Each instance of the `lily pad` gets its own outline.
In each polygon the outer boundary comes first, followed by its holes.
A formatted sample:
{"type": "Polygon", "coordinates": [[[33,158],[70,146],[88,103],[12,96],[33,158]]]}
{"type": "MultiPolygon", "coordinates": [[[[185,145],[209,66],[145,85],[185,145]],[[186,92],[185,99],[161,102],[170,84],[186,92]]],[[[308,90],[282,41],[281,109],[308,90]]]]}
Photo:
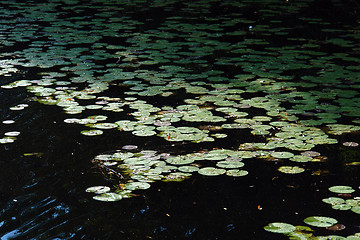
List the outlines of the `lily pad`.
{"type": "Polygon", "coordinates": [[[186,165],[194,162],[194,159],[189,157],[183,156],[172,156],[174,157],[170,157],[165,160],[167,163],[175,165],[186,165]]]}
{"type": "Polygon", "coordinates": [[[226,174],[227,176],[236,177],[244,176],[248,175],[248,171],[244,170],[232,169],[228,170],[227,169],[226,174]]]}
{"type": "Polygon", "coordinates": [[[360,145],[356,142],[345,142],[344,141],[343,146],[354,147],[356,147],[360,145]]]}
{"type": "Polygon", "coordinates": [[[283,234],[290,233],[296,230],[296,227],[290,224],[279,222],[273,222],[275,223],[271,223],[264,227],[265,230],[270,232],[277,233],[281,233],[283,234]]]}
{"type": "Polygon", "coordinates": [[[11,137],[15,137],[21,134],[19,133],[21,132],[15,131],[10,131],[12,132],[7,132],[3,134],[6,136],[11,137]]]}
{"type": "Polygon", "coordinates": [[[115,193],[102,193],[104,194],[94,196],[93,199],[100,201],[108,202],[112,202],[121,200],[122,198],[123,197],[119,194],[115,193]]]}
{"type": "Polygon", "coordinates": [[[329,188],[329,191],[336,193],[345,194],[353,193],[355,190],[350,186],[343,186],[339,185],[341,186],[333,186],[329,188]]]}
{"type": "Polygon", "coordinates": [[[151,185],[149,183],[143,182],[130,182],[125,184],[125,189],[131,190],[146,189],[150,188],[151,185]]]}
{"type": "Polygon", "coordinates": [[[92,186],[94,187],[90,187],[85,190],[87,192],[89,192],[98,194],[102,194],[110,191],[110,188],[106,186],[92,186]]]}
{"type": "Polygon", "coordinates": [[[309,162],[313,160],[313,158],[309,156],[297,155],[294,156],[289,159],[290,160],[296,162],[309,162]]]}
{"type": "Polygon", "coordinates": [[[82,134],[88,136],[95,136],[103,134],[103,131],[101,130],[95,129],[97,130],[84,130],[80,132],[82,134]]]}
{"type": "Polygon", "coordinates": [[[284,173],[291,174],[296,174],[301,173],[305,171],[305,169],[297,166],[283,166],[277,169],[279,170],[279,171],[284,173]]]}
{"type": "Polygon", "coordinates": [[[336,205],[345,203],[345,200],[341,198],[335,197],[328,197],[330,198],[326,198],[322,200],[324,202],[332,205],[336,205]]]}
{"type": "Polygon", "coordinates": [[[196,172],[200,169],[198,167],[194,166],[181,166],[177,169],[180,171],[189,173],[192,172],[196,172]]]}
{"type": "Polygon", "coordinates": [[[311,225],[311,226],[322,227],[330,227],[337,223],[338,221],[336,219],[328,217],[316,216],[312,216],[305,219],[304,220],[305,223],[311,225]]]}
{"type": "Polygon", "coordinates": [[[239,168],[244,166],[245,164],[243,162],[239,161],[234,161],[224,160],[226,161],[221,161],[216,164],[217,167],[222,168],[239,168]]]}
{"type": "Polygon", "coordinates": [[[205,168],[201,168],[198,172],[199,174],[207,176],[216,176],[224,174],[226,171],[225,169],[221,169],[212,167],[203,167],[205,168]]]}
{"type": "Polygon", "coordinates": [[[360,214],[360,206],[355,206],[351,208],[351,211],[355,213],[360,214]]]}
{"type": "Polygon", "coordinates": [[[275,152],[271,153],[271,155],[272,157],[285,159],[289,158],[294,157],[294,154],[290,152],[275,152]]]}
{"type": "Polygon", "coordinates": [[[4,124],[12,124],[16,122],[13,120],[5,120],[1,122],[4,124]]]}
{"type": "Polygon", "coordinates": [[[352,208],[350,205],[344,204],[335,204],[337,205],[332,205],[332,208],[336,210],[348,210],[352,208]]]}

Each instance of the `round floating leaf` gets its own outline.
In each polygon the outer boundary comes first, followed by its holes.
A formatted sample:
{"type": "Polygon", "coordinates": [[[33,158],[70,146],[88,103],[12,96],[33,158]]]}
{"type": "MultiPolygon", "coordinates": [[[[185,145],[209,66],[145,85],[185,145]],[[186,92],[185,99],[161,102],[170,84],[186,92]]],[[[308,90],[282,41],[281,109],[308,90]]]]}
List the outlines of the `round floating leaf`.
{"type": "Polygon", "coordinates": [[[292,157],[289,160],[296,162],[309,162],[313,160],[313,158],[308,156],[298,155],[296,155],[292,157]]]}
{"type": "Polygon", "coordinates": [[[178,168],[179,171],[186,172],[190,172],[188,173],[192,172],[196,172],[200,169],[198,167],[194,166],[182,166],[178,168]]]}
{"type": "Polygon", "coordinates": [[[21,134],[19,133],[21,132],[15,131],[10,131],[12,132],[7,132],[3,134],[6,136],[11,137],[15,137],[21,134]]]}
{"type": "Polygon", "coordinates": [[[190,177],[191,175],[191,173],[179,172],[174,172],[176,173],[171,173],[164,177],[163,181],[166,182],[174,182],[172,181],[179,182],[185,180],[185,179],[190,177]]]}
{"type": "Polygon", "coordinates": [[[345,203],[345,200],[341,198],[335,197],[330,197],[328,198],[322,199],[323,202],[333,205],[336,205],[345,203]]]}
{"type": "Polygon", "coordinates": [[[343,145],[346,146],[351,147],[355,147],[359,146],[359,144],[355,142],[344,142],[343,145]]]}
{"type": "Polygon", "coordinates": [[[248,173],[249,172],[245,170],[231,169],[229,170],[227,170],[226,173],[227,176],[235,177],[246,176],[248,173]]]}
{"type": "Polygon", "coordinates": [[[209,153],[204,155],[204,159],[208,160],[212,160],[214,161],[226,159],[228,156],[226,154],[216,153],[209,153]]]}
{"type": "Polygon", "coordinates": [[[351,208],[351,211],[355,213],[360,214],[360,206],[355,206],[351,208]]]}
{"type": "Polygon", "coordinates": [[[151,185],[149,183],[143,182],[130,182],[125,184],[125,189],[132,190],[142,189],[146,189],[150,188],[151,185]]]}
{"type": "Polygon", "coordinates": [[[333,186],[329,188],[329,191],[336,193],[345,194],[349,194],[354,192],[355,191],[352,187],[348,186],[333,186]]]}
{"type": "Polygon", "coordinates": [[[101,130],[84,130],[80,132],[82,134],[88,136],[94,136],[103,134],[103,131],[101,130]]]}
{"type": "Polygon", "coordinates": [[[306,156],[312,157],[316,157],[322,155],[318,152],[314,151],[304,151],[306,152],[302,152],[301,155],[306,156]]]}
{"type": "Polygon", "coordinates": [[[167,163],[175,165],[184,165],[192,163],[196,160],[190,157],[182,156],[173,156],[175,157],[170,157],[165,160],[167,163]]]}
{"type": "Polygon", "coordinates": [[[87,117],[89,119],[93,119],[97,121],[103,121],[107,119],[109,117],[102,115],[95,115],[87,117]]]}
{"type": "Polygon", "coordinates": [[[97,123],[92,125],[93,128],[102,129],[110,129],[118,127],[118,125],[114,123],[97,123]]]}
{"type": "Polygon", "coordinates": [[[124,145],[122,148],[122,149],[127,150],[134,150],[138,148],[138,146],[134,145],[124,145]]]}
{"type": "Polygon", "coordinates": [[[93,199],[100,201],[111,202],[118,201],[122,199],[122,196],[116,193],[104,193],[100,195],[98,195],[93,197],[93,199]]]}
{"type": "Polygon", "coordinates": [[[280,170],[278,171],[289,174],[294,174],[301,173],[305,171],[305,169],[297,166],[283,166],[277,169],[280,170]]]}
{"type": "Polygon", "coordinates": [[[64,122],[67,123],[71,124],[74,123],[78,123],[82,120],[75,118],[68,118],[70,119],[65,119],[64,122]]]}
{"type": "Polygon", "coordinates": [[[112,159],[119,160],[123,160],[128,159],[134,156],[134,153],[128,152],[117,152],[112,155],[112,159]]]}
{"type": "Polygon", "coordinates": [[[239,161],[235,161],[225,160],[226,161],[221,161],[216,164],[217,167],[222,168],[239,168],[244,166],[245,165],[244,163],[239,161]]]}
{"type": "Polygon", "coordinates": [[[155,131],[151,130],[144,129],[142,130],[136,130],[132,132],[134,135],[139,136],[152,136],[158,134],[155,131]]]}
{"type": "Polygon", "coordinates": [[[304,220],[305,223],[312,226],[321,227],[330,227],[337,223],[338,221],[336,219],[328,217],[316,216],[312,216],[305,219],[304,220]]]}
{"type": "Polygon", "coordinates": [[[1,123],[6,124],[12,124],[16,122],[13,120],[5,120],[1,123]]]}
{"type": "Polygon", "coordinates": [[[201,168],[198,172],[199,174],[207,176],[216,176],[224,174],[227,171],[224,169],[220,169],[212,167],[204,167],[206,168],[201,168]]]}
{"type": "Polygon", "coordinates": [[[106,186],[92,186],[94,187],[90,187],[85,190],[86,192],[90,192],[98,194],[102,194],[110,191],[110,188],[106,186]]]}
{"type": "Polygon", "coordinates": [[[352,206],[352,207],[355,206],[360,206],[360,198],[358,197],[353,198],[355,199],[348,199],[345,201],[347,205],[352,206]]]}
{"type": "Polygon", "coordinates": [[[274,152],[270,154],[272,155],[271,156],[276,158],[280,158],[284,159],[294,157],[294,154],[290,152],[274,152]]]}
{"type": "Polygon", "coordinates": [[[282,234],[290,233],[296,230],[296,227],[290,224],[279,222],[273,222],[275,223],[271,223],[264,227],[265,230],[270,232],[277,233],[284,233],[282,234]]]}
{"type": "Polygon", "coordinates": [[[121,190],[116,193],[118,194],[123,198],[130,198],[131,196],[131,191],[129,190],[121,190]]]}
{"type": "Polygon", "coordinates": [[[3,137],[5,138],[1,138],[0,141],[1,144],[9,143],[13,143],[16,139],[15,137],[3,137]]]}
{"type": "Polygon", "coordinates": [[[332,208],[336,210],[348,210],[352,208],[350,205],[344,204],[335,204],[337,205],[332,205],[332,208]]]}

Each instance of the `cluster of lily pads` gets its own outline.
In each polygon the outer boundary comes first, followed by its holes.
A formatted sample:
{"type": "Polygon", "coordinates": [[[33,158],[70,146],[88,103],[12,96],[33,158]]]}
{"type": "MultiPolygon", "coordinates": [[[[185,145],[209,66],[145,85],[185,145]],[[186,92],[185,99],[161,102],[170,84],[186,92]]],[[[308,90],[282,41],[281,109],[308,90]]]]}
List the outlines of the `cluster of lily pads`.
{"type": "Polygon", "coordinates": [[[345,186],[339,185],[341,186],[334,186],[329,188],[329,191],[333,192],[338,194],[339,196],[335,197],[324,198],[322,201],[331,205],[332,208],[336,210],[350,210],[355,213],[360,214],[360,197],[352,197],[351,193],[355,192],[355,188],[354,190],[351,186],[345,186]],[[343,195],[344,195],[346,199],[339,197],[343,195]]]}
{"type": "MultiPolygon", "coordinates": [[[[197,174],[208,176],[226,175],[235,177],[247,175],[242,159],[255,158],[270,160],[283,160],[277,171],[288,174],[305,173],[307,164],[326,160],[325,156],[311,150],[319,145],[336,144],[338,136],[360,131],[360,79],[359,54],[360,46],[359,27],[345,24],[334,25],[325,18],[300,16],[312,5],[307,1],[245,1],[241,3],[233,1],[142,1],[93,0],[85,7],[79,1],[55,0],[50,3],[2,2],[1,8],[9,6],[2,14],[0,40],[4,50],[0,55],[0,76],[6,78],[24,72],[25,78],[0,84],[2,89],[9,91],[17,87],[25,88],[32,95],[31,99],[41,104],[58,106],[71,117],[64,117],[64,123],[84,125],[81,135],[96,137],[110,131],[130,132],[136,137],[162,137],[165,146],[174,142],[193,143],[213,142],[214,150],[176,155],[149,150],[135,151],[130,148],[96,156],[92,162],[102,169],[122,179],[122,183],[115,190],[105,186],[88,187],[86,191],[96,193],[94,199],[102,201],[115,201],[132,196],[134,190],[148,189],[153,181],[179,181],[197,174]],[[240,139],[240,146],[229,146],[231,149],[216,149],[217,142],[235,135],[240,139]],[[160,19],[154,19],[147,12],[155,8],[163,10],[160,19]],[[248,18],[249,12],[253,15],[253,7],[258,8],[256,18],[248,18]],[[286,20],[289,15],[297,16],[290,25],[286,20]],[[304,36],[293,31],[304,27],[304,36]],[[139,11],[148,18],[139,20],[139,11]],[[320,29],[318,35],[312,35],[313,29],[320,29]],[[27,71],[38,74],[27,77],[27,71]],[[218,9],[215,18],[212,9],[218,9]],[[285,3],[287,11],[282,11],[285,3]],[[18,50],[8,50],[14,46],[18,50]]],[[[267,230],[284,233],[296,238],[308,229],[276,223],[268,226],[267,230]]],[[[358,199],[332,199],[323,200],[338,209],[350,209],[358,214],[358,199]]],[[[312,217],[305,222],[318,227],[318,222],[335,223],[327,218],[312,217]]],[[[16,132],[9,132],[0,143],[14,142],[16,132]]],[[[20,104],[10,110],[20,110],[27,106],[20,104]]],[[[355,234],[351,239],[359,239],[355,234]]],[[[336,5],[341,1],[332,1],[336,5]]]]}
{"type": "Polygon", "coordinates": [[[118,173],[123,180],[123,182],[113,193],[110,188],[106,186],[96,186],[90,187],[85,191],[97,193],[102,195],[96,195],[94,199],[102,201],[115,201],[132,196],[131,191],[150,188],[150,183],[159,180],[167,182],[176,181],[181,181],[192,176],[195,173],[206,176],[214,176],[225,175],[233,177],[238,177],[248,175],[247,170],[239,169],[245,166],[244,162],[242,161],[244,156],[241,151],[218,149],[206,152],[193,153],[182,155],[172,155],[168,153],[159,153],[153,150],[143,150],[135,153],[137,146],[131,145],[125,145],[122,150],[119,150],[111,154],[102,154],[95,157],[93,161],[100,167],[104,169],[109,174],[118,173]]]}
{"type": "Polygon", "coordinates": [[[326,228],[332,231],[338,231],[344,229],[345,226],[337,223],[339,222],[335,219],[330,217],[318,216],[312,216],[304,219],[304,223],[310,225],[311,227],[301,225],[297,226],[292,225],[287,223],[279,222],[275,222],[271,223],[264,227],[265,230],[274,233],[280,233],[285,235],[289,237],[289,239],[296,239],[319,240],[326,240],[330,239],[337,240],[360,240],[360,233],[356,233],[352,235],[345,237],[337,235],[318,236],[314,235],[314,230],[310,227],[326,228]]]}
{"type": "MultiPolygon", "coordinates": [[[[315,231],[310,228],[303,226],[295,226],[287,223],[277,222],[273,222],[264,227],[265,230],[270,232],[277,233],[281,233],[287,235],[291,239],[309,239],[313,240],[322,239],[341,239],[360,240],[360,233],[345,237],[335,235],[323,236],[314,236],[313,232],[315,231]]],[[[323,198],[323,202],[331,205],[333,209],[338,210],[350,210],[355,213],[360,214],[360,197],[353,197],[350,195],[356,191],[350,186],[341,185],[337,185],[329,188],[330,192],[336,193],[340,196],[343,196],[347,198],[346,201],[344,198],[336,197],[323,198]]],[[[339,224],[337,220],[330,217],[316,216],[305,218],[304,222],[309,225],[316,227],[323,227],[328,229],[332,231],[337,231],[342,230],[346,227],[342,224],[339,224]]]]}

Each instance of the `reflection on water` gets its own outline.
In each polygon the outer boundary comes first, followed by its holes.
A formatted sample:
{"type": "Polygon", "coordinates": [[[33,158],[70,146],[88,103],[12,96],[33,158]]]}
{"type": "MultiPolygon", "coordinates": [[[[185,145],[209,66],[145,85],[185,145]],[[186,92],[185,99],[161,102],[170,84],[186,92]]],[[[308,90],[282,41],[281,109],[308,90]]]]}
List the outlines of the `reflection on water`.
{"type": "Polygon", "coordinates": [[[36,202],[33,201],[36,199],[35,194],[28,194],[30,195],[16,197],[10,202],[7,204],[7,208],[2,211],[2,219],[4,219],[2,229],[8,232],[3,235],[3,239],[10,239],[19,236],[23,238],[26,236],[38,236],[40,239],[44,236],[48,236],[48,234],[67,223],[66,216],[69,212],[69,208],[61,203],[57,203],[56,199],[49,197],[36,202]]]}

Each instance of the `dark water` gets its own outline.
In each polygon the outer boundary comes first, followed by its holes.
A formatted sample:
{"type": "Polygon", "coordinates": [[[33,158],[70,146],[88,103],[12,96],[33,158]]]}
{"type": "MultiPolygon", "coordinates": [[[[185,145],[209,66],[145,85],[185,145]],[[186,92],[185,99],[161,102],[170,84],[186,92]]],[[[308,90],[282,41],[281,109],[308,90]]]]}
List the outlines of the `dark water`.
{"type": "MultiPolygon", "coordinates": [[[[23,88],[10,90],[0,89],[0,119],[15,119],[17,124],[9,125],[1,125],[1,132],[18,130],[22,133],[14,143],[0,145],[0,240],[16,239],[187,239],[289,239],[280,234],[274,234],[264,231],[263,227],[271,222],[301,223],[305,217],[316,215],[323,215],[329,211],[329,207],[320,202],[329,185],[359,183],[359,168],[348,170],[338,165],[339,159],[348,158],[348,154],[359,155],[358,150],[351,152],[342,151],[341,145],[316,147],[318,151],[327,152],[329,162],[309,167],[318,168],[325,168],[330,171],[329,175],[320,177],[308,172],[295,178],[291,175],[274,174],[279,163],[251,159],[245,163],[250,174],[243,178],[218,177],[214,178],[196,176],[179,183],[155,182],[149,190],[139,192],[139,196],[112,203],[97,202],[84,190],[88,187],[96,185],[117,185],[117,179],[110,180],[90,161],[98,154],[115,149],[127,144],[135,144],[144,149],[153,149],[158,146],[159,141],[124,135],[114,131],[102,136],[91,138],[79,134],[83,127],[76,125],[68,125],[62,121],[68,117],[61,109],[54,106],[45,106],[28,98],[34,96],[23,88]],[[19,112],[8,108],[20,103],[28,103],[29,107],[19,112]],[[27,153],[40,153],[34,156],[23,156],[27,153]]],[[[353,21],[353,16],[357,14],[356,2],[345,2],[344,9],[328,8],[326,2],[314,1],[310,9],[316,14],[330,18],[337,16],[340,22],[353,21]],[[351,14],[346,14],[349,6],[353,6],[351,14]]],[[[338,211],[331,214],[347,227],[340,234],[346,236],[360,231],[359,216],[349,211],[344,212],[338,211]]],[[[142,11],[136,16],[140,19],[150,14],[152,21],[141,27],[155,27],[161,20],[161,13],[169,16],[173,13],[157,8],[152,11],[142,11]]],[[[23,78],[34,78],[36,73],[24,71],[10,76],[1,76],[1,85],[23,78]]],[[[358,139],[358,136],[338,136],[341,141],[358,139]]],[[[298,34],[311,35],[311,31],[304,27],[298,34]]],[[[248,13],[248,18],[256,18],[256,6],[252,14],[248,13]]],[[[330,233],[320,229],[316,233],[326,235],[330,233]]],[[[223,10],[213,8],[213,16],[223,10]]],[[[236,146],[240,141],[224,142],[236,146]]],[[[172,148],[168,144],[163,148],[172,148]]]]}

